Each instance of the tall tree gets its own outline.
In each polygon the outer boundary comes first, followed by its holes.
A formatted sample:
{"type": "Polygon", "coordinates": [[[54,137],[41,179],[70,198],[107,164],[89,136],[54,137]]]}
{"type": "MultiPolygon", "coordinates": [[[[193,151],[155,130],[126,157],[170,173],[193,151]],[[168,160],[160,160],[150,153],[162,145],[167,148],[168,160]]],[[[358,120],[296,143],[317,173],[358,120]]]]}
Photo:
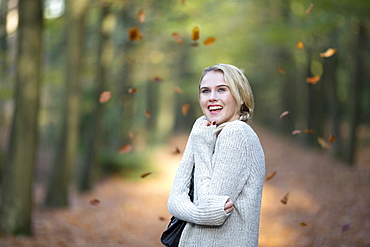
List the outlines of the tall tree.
{"type": "Polygon", "coordinates": [[[87,9],[88,0],[79,0],[81,1],[68,0],[66,3],[67,25],[67,53],[66,75],[64,103],[65,109],[64,108],[63,118],[61,138],[57,152],[55,162],[51,172],[45,203],[46,206],[53,207],[65,207],[69,205],[69,188],[74,164],[78,146],[79,129],[81,78],[83,51],[84,32],[85,20],[87,9]]]}
{"type": "Polygon", "coordinates": [[[108,3],[100,8],[100,28],[99,33],[98,56],[98,71],[96,84],[97,88],[95,96],[95,110],[92,125],[92,132],[89,136],[90,139],[89,144],[88,157],[87,162],[82,163],[82,168],[81,177],[79,183],[79,189],[83,191],[92,189],[94,181],[95,181],[99,174],[99,151],[101,146],[101,142],[103,131],[104,105],[98,100],[101,93],[106,90],[107,76],[111,64],[113,53],[113,46],[109,39],[115,27],[114,16],[110,12],[110,7],[108,3]]]}
{"type": "Polygon", "coordinates": [[[18,50],[16,63],[17,67],[15,91],[15,109],[14,113],[8,154],[5,165],[5,169],[3,178],[2,197],[0,209],[0,231],[4,233],[19,234],[31,234],[32,187],[36,153],[38,129],[38,122],[39,100],[41,80],[41,66],[42,34],[43,25],[42,0],[24,0],[19,2],[18,9],[19,13],[18,40],[18,50]]]}

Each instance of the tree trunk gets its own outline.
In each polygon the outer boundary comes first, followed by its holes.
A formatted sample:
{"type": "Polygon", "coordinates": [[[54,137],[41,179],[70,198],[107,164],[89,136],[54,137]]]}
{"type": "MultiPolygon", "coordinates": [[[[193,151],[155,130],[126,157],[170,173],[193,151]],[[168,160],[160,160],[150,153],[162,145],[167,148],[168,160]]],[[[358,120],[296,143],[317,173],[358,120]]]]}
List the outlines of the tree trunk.
{"type": "Polygon", "coordinates": [[[367,45],[366,40],[366,28],[364,23],[359,23],[359,32],[357,36],[357,44],[354,48],[355,59],[354,66],[354,73],[353,80],[350,86],[350,96],[349,100],[350,104],[350,112],[349,133],[347,151],[345,154],[344,159],[349,165],[353,165],[355,161],[356,150],[357,146],[357,128],[360,122],[361,118],[361,104],[362,94],[364,87],[364,81],[366,77],[365,72],[366,59],[365,52],[367,45]]]}
{"type": "Polygon", "coordinates": [[[0,231],[4,233],[17,234],[31,234],[32,192],[32,188],[37,144],[39,100],[41,80],[41,70],[42,26],[43,19],[42,10],[42,1],[38,0],[24,0],[19,2],[19,20],[18,33],[19,31],[15,96],[15,110],[13,118],[11,135],[7,159],[5,165],[5,170],[3,178],[2,197],[0,212],[0,231]]]}
{"type": "Polygon", "coordinates": [[[110,18],[110,6],[105,6],[101,7],[100,36],[98,51],[98,64],[97,87],[94,117],[92,125],[93,125],[93,131],[90,136],[91,136],[87,162],[82,163],[82,169],[79,187],[80,191],[86,191],[92,189],[94,181],[95,181],[99,174],[99,153],[103,131],[104,106],[105,105],[99,102],[99,96],[106,89],[107,79],[107,73],[111,65],[113,51],[113,47],[109,39],[114,27],[110,18]]]}
{"type": "Polygon", "coordinates": [[[69,205],[69,187],[76,156],[78,146],[79,128],[80,104],[80,98],[82,58],[85,18],[88,0],[80,0],[78,1],[70,0],[66,2],[66,11],[68,20],[67,29],[67,56],[66,75],[65,108],[63,118],[61,138],[57,152],[55,162],[52,168],[48,189],[45,202],[45,205],[51,207],[65,207],[69,205]]]}

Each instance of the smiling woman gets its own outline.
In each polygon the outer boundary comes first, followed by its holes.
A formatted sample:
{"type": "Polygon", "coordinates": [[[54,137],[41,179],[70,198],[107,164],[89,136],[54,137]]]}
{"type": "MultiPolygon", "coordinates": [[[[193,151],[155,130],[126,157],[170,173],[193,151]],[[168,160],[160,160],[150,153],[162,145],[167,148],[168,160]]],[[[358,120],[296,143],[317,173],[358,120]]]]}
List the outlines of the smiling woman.
{"type": "Polygon", "coordinates": [[[168,202],[168,209],[175,217],[187,222],[180,239],[179,246],[258,246],[259,225],[262,190],[265,174],[265,166],[264,153],[258,137],[251,127],[246,123],[252,116],[254,105],[252,90],[247,79],[236,66],[224,64],[217,65],[204,69],[200,79],[199,88],[199,103],[204,115],[196,120],[191,131],[185,151],[177,171],[168,202]],[[194,175],[194,199],[190,200],[189,194],[190,182],[194,175]]]}

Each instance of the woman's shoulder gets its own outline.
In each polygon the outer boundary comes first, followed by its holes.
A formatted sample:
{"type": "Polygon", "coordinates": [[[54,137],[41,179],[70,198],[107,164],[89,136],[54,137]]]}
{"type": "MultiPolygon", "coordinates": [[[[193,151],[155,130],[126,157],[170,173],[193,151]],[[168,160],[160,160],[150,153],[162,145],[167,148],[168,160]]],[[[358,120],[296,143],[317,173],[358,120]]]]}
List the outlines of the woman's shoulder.
{"type": "Polygon", "coordinates": [[[231,134],[243,136],[257,136],[255,132],[251,126],[247,123],[239,120],[237,120],[230,122],[226,123],[222,130],[220,134],[223,132],[227,135],[231,135],[231,134]]]}

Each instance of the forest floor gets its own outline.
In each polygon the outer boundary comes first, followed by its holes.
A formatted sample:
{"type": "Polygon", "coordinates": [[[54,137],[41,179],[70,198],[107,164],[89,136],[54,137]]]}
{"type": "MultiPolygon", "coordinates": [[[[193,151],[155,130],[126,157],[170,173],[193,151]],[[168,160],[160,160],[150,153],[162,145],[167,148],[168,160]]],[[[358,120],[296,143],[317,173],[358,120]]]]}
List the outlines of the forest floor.
{"type": "MultiPolygon", "coordinates": [[[[265,151],[267,175],[277,172],[273,178],[265,182],[263,193],[259,243],[259,247],[270,247],[355,246],[370,246],[370,151],[363,151],[360,165],[351,168],[329,158],[328,150],[308,150],[281,136],[272,133],[262,128],[255,128],[260,138],[265,151]],[[287,195],[287,204],[280,202],[287,195]]],[[[181,156],[172,154],[175,146],[184,151],[187,136],[176,136],[157,152],[156,160],[159,165],[153,173],[146,177],[135,181],[112,177],[107,178],[97,185],[93,191],[82,195],[73,192],[70,208],[57,210],[43,209],[38,203],[42,197],[42,190],[37,189],[36,198],[36,207],[33,215],[34,237],[20,237],[0,236],[0,246],[25,247],[48,247],[59,246],[78,247],[155,246],[160,246],[159,237],[167,225],[170,217],[166,204],[172,181],[181,156]]]]}

